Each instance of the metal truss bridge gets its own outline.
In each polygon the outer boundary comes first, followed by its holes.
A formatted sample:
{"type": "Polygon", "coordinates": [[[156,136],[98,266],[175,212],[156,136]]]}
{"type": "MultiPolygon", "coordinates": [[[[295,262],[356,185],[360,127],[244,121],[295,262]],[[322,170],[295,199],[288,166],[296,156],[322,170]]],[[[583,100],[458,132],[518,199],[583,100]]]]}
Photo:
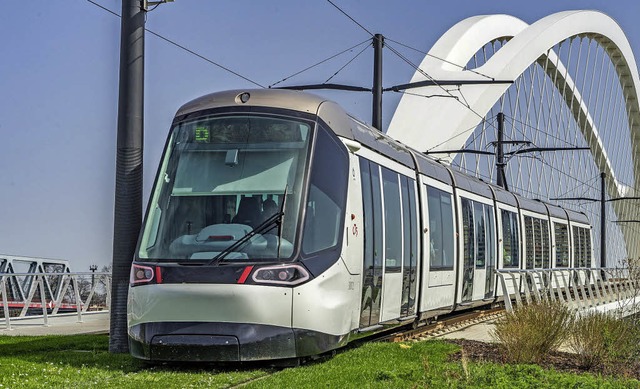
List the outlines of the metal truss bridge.
{"type": "Polygon", "coordinates": [[[92,310],[107,310],[110,304],[111,278],[110,273],[100,272],[71,272],[68,261],[18,256],[0,255],[0,309],[5,320],[6,329],[11,329],[10,321],[13,316],[21,318],[33,315],[42,315],[46,326],[48,316],[63,313],[75,312],[78,316],[78,321],[82,321],[82,314],[92,310]]]}

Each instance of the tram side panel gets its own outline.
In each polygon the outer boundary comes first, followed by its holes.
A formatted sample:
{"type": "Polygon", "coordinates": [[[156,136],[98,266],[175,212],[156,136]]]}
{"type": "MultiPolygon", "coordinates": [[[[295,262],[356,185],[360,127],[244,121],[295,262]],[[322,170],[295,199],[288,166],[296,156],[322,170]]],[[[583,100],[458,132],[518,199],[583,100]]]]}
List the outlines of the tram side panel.
{"type": "MultiPolygon", "coordinates": [[[[497,206],[497,217],[498,223],[497,227],[498,235],[498,268],[506,270],[516,270],[520,269],[521,246],[521,232],[517,207],[498,203],[497,206]]],[[[503,274],[504,280],[507,290],[507,294],[512,295],[519,291],[520,285],[520,274],[503,274]]],[[[497,293],[498,297],[504,295],[503,287],[499,284],[497,293]]]]}
{"type": "MultiPolygon", "coordinates": [[[[339,216],[343,218],[342,241],[338,258],[330,267],[311,281],[294,288],[293,295],[292,325],[296,333],[296,350],[297,356],[315,355],[343,345],[348,341],[350,332],[359,326],[360,306],[363,247],[363,237],[362,195],[358,159],[354,154],[350,153],[346,172],[333,172],[337,175],[348,174],[347,189],[347,200],[345,208],[339,216]]],[[[307,209],[315,208],[317,213],[323,210],[316,204],[312,204],[310,200],[307,209]]]]}
{"type": "Polygon", "coordinates": [[[459,249],[461,254],[460,261],[461,268],[458,272],[457,304],[466,307],[485,303],[485,299],[493,299],[493,288],[491,280],[493,274],[492,269],[495,263],[495,254],[494,243],[496,238],[493,213],[493,200],[471,193],[459,190],[458,205],[460,213],[458,220],[460,231],[459,249]]]}
{"type": "Polygon", "coordinates": [[[359,328],[364,329],[382,324],[392,324],[399,319],[403,320],[414,315],[416,310],[418,285],[420,281],[418,270],[419,246],[417,188],[413,171],[407,167],[386,158],[368,149],[364,148],[358,151],[362,208],[362,229],[358,232],[361,237],[363,249],[361,257],[362,265],[362,290],[359,328]]]}

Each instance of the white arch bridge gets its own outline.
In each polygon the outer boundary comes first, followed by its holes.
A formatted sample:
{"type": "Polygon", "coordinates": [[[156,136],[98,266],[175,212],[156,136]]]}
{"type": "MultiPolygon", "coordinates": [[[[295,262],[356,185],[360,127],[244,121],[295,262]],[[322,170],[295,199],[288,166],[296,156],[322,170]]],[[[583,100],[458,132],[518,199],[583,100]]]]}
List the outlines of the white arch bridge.
{"type": "Polygon", "coordinates": [[[628,40],[616,22],[606,15],[595,11],[567,11],[548,16],[530,25],[514,17],[503,15],[475,16],[462,21],[450,28],[429,51],[412,78],[411,83],[423,82],[425,86],[405,91],[389,126],[389,135],[421,151],[428,152],[457,168],[496,183],[496,158],[493,153],[497,138],[497,113],[504,114],[504,156],[506,181],[511,191],[586,213],[593,225],[594,257],[599,258],[603,246],[600,237],[601,213],[601,178],[604,173],[605,195],[606,267],[634,265],[640,257],[639,189],[640,181],[640,107],[638,101],[640,82],[637,66],[628,40]]]}

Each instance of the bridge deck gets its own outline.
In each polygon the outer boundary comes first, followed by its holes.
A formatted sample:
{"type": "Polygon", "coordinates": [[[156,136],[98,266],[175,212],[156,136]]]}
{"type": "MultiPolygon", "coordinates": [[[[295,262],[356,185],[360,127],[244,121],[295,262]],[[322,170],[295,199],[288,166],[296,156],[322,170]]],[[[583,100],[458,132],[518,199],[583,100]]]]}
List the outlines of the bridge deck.
{"type": "Polygon", "coordinates": [[[82,322],[78,322],[78,315],[74,313],[64,314],[60,314],[48,317],[48,326],[43,326],[43,316],[33,316],[11,319],[11,330],[7,330],[6,326],[4,321],[0,320],[0,335],[18,336],[27,335],[39,336],[44,335],[71,335],[84,334],[109,333],[110,317],[109,311],[101,311],[99,312],[88,312],[82,314],[82,322]]]}

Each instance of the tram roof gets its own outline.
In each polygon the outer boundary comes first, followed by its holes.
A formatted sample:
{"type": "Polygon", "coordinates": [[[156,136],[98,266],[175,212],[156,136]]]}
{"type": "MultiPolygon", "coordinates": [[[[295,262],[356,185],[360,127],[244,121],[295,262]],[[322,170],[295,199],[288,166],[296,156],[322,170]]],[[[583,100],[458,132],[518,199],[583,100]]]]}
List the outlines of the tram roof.
{"type": "Polygon", "coordinates": [[[287,109],[316,114],[320,105],[328,99],[319,96],[299,91],[275,89],[238,89],[211,93],[197,98],[188,102],[178,109],[176,116],[180,116],[202,110],[233,106],[248,106],[269,107],[287,109]],[[244,102],[239,98],[243,94],[248,94],[248,99],[244,102]]]}

